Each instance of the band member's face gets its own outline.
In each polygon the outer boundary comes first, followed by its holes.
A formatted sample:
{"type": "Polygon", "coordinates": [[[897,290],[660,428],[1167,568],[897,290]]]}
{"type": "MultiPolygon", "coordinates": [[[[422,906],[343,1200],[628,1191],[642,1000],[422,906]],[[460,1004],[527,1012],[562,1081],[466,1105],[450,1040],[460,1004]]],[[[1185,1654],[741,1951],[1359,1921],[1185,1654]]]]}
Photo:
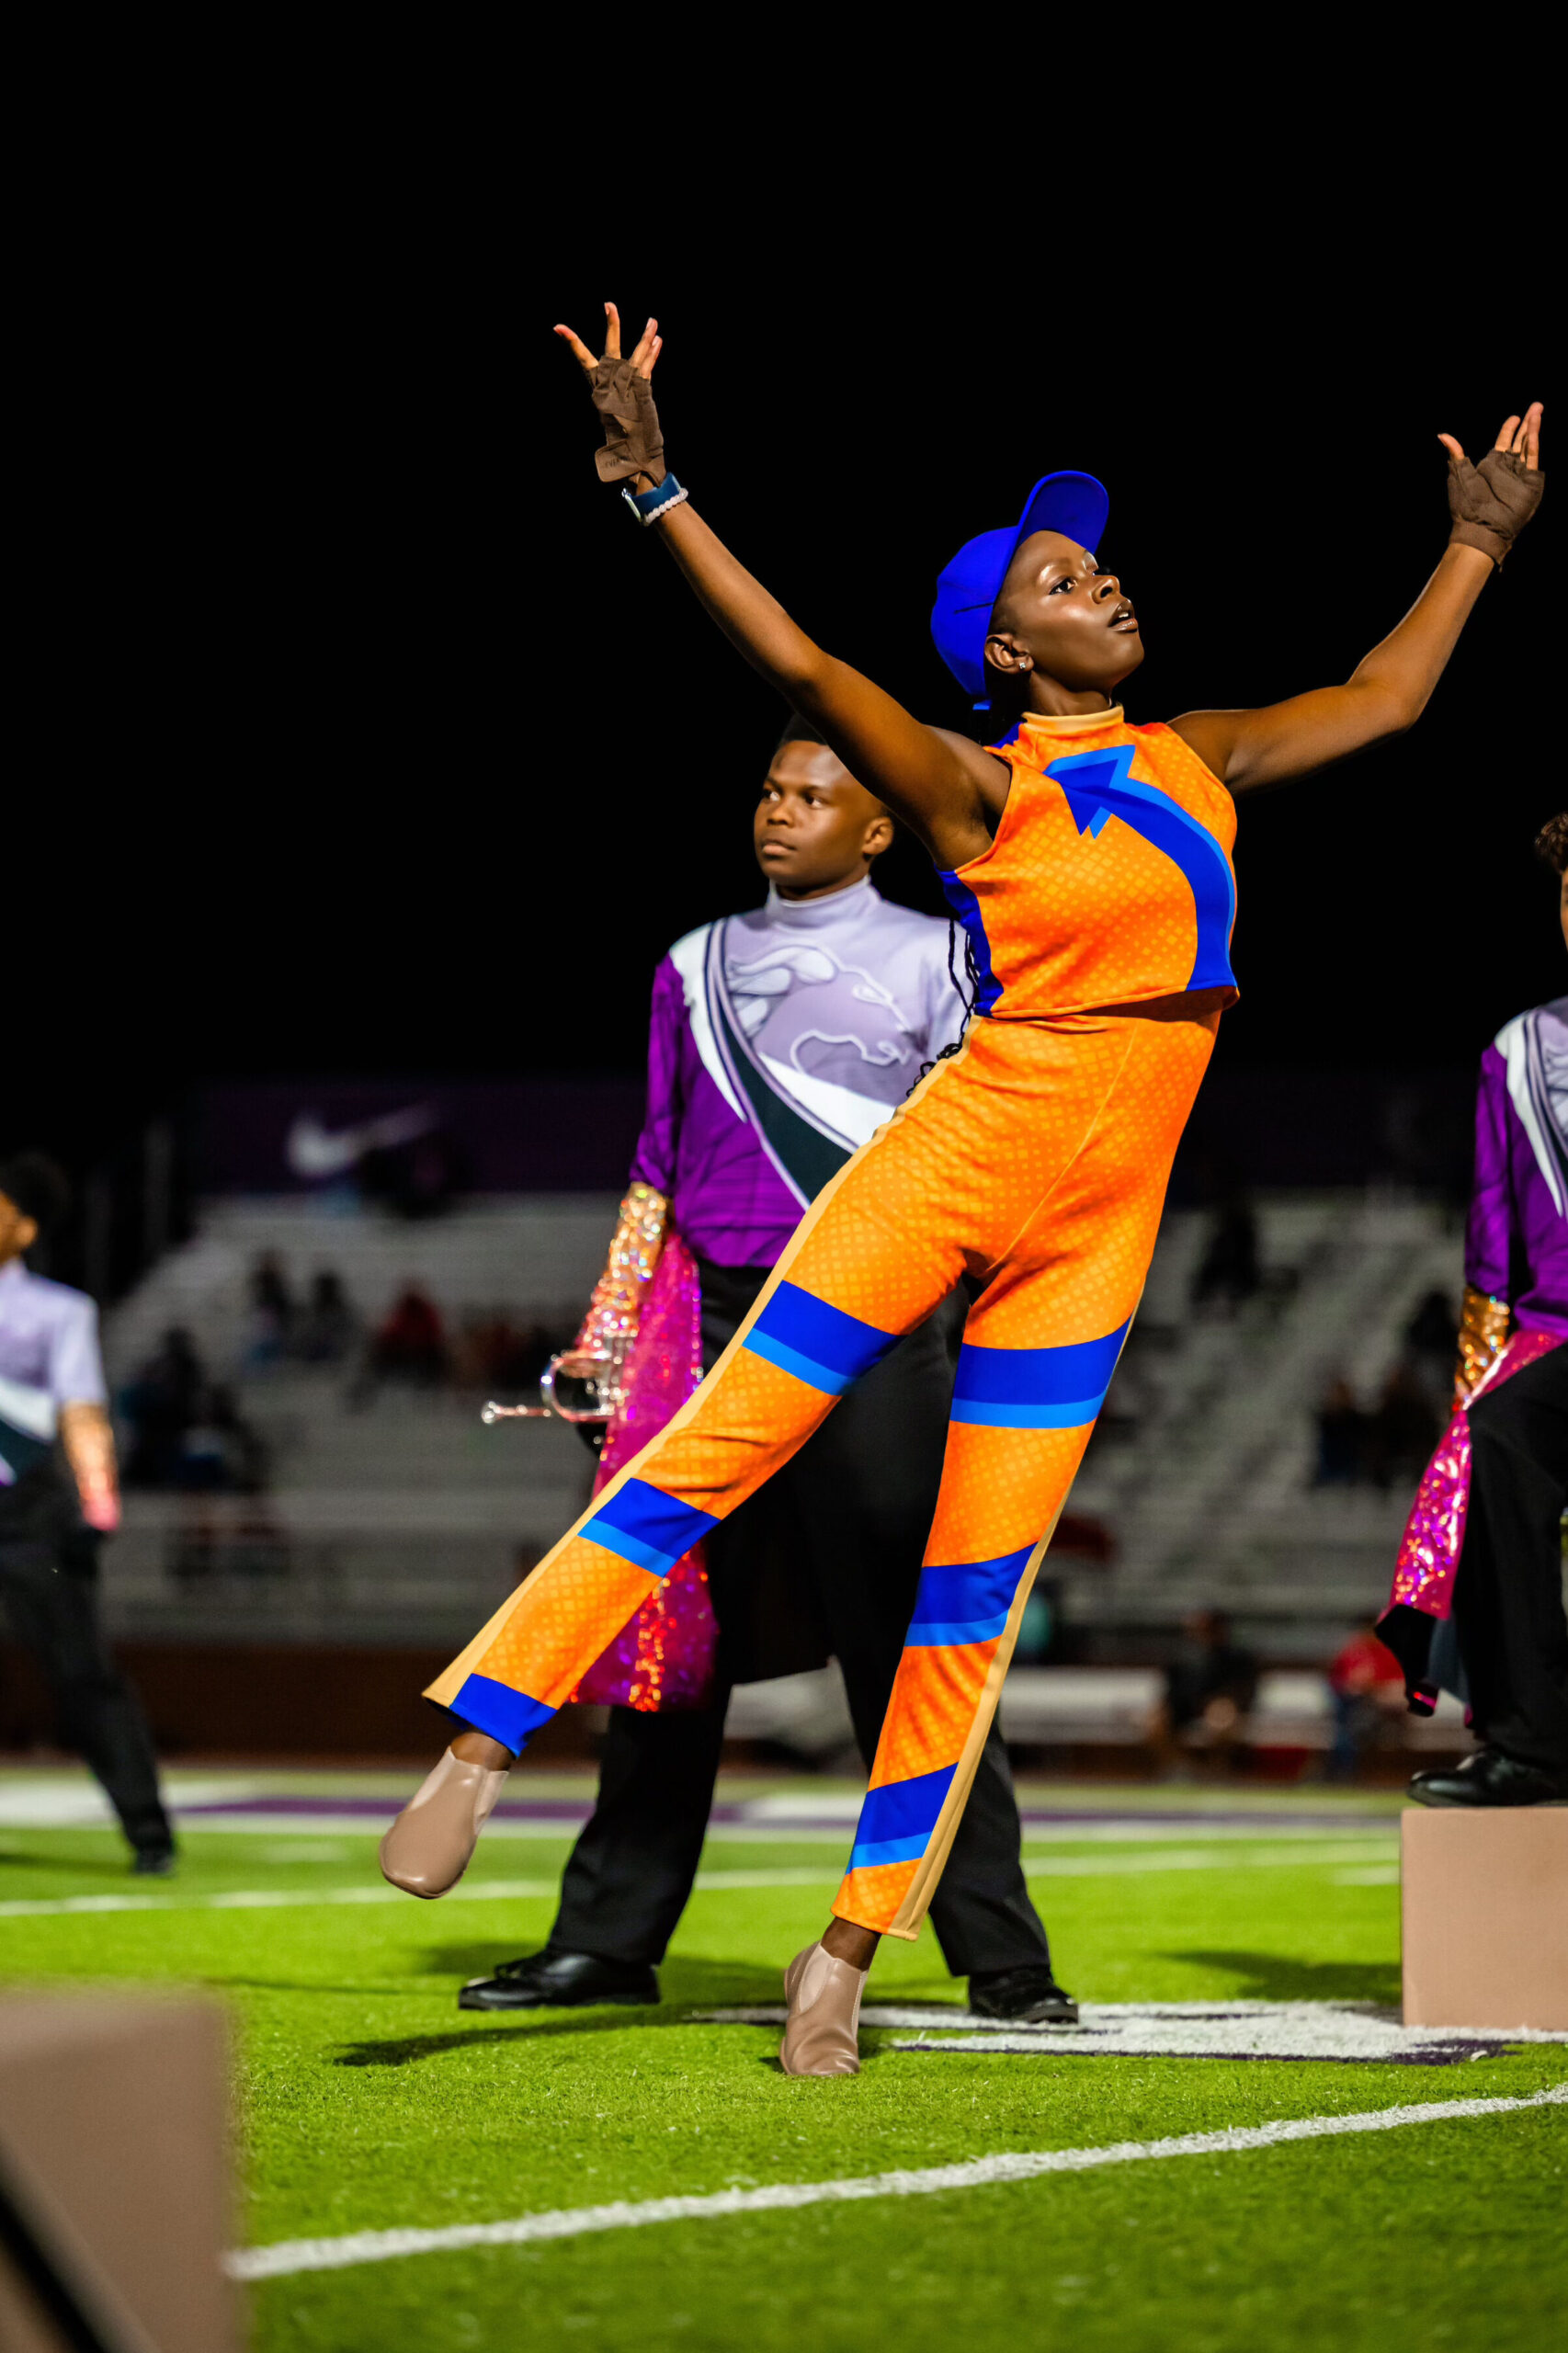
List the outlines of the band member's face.
{"type": "Polygon", "coordinates": [[[828,746],[790,741],[774,756],[754,818],[754,841],[759,866],[783,899],[801,899],[841,888],[861,878],[892,838],[892,823],[884,808],[852,777],[828,746]]]}
{"type": "Polygon", "coordinates": [[[0,1192],[0,1266],[27,1251],[37,1239],[39,1230],[36,1221],[18,1208],[4,1192],[0,1192]]]}
{"type": "Polygon", "coordinates": [[[987,643],[987,667],[1011,676],[1032,668],[1074,690],[1096,688],[1109,693],[1142,663],[1144,650],[1134,609],[1115,574],[1100,568],[1096,558],[1064,535],[1048,531],[1032,534],[1017,551],[994,610],[987,643]]]}

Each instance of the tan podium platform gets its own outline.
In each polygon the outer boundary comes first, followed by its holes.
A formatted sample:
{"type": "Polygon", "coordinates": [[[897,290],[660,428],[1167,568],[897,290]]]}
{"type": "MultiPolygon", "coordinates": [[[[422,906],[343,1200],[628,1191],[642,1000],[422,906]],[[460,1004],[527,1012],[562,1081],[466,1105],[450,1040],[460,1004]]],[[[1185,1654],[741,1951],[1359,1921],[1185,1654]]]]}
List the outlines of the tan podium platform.
{"type": "Polygon", "coordinates": [[[56,2353],[77,2345],[103,2346],[108,2353],[233,2353],[239,2343],[234,2293],[220,2268],[233,2221],[227,2144],[227,2072],[223,2018],[214,2005],[196,1998],[17,1995],[0,1996],[0,2344],[7,2353],[56,2353]]]}
{"type": "Polygon", "coordinates": [[[1411,2026],[1568,2030],[1568,1806],[1505,1809],[1407,1809],[1402,1815],[1403,1952],[1403,2020],[1411,2026]]]}

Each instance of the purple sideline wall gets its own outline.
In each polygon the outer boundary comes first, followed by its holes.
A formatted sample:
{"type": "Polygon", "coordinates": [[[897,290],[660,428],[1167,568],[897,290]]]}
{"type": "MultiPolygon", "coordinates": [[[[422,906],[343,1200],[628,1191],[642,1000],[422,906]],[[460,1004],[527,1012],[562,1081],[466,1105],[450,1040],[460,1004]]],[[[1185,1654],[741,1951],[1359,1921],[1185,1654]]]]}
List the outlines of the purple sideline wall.
{"type": "Polygon", "coordinates": [[[324,1188],[291,1173],[285,1148],[296,1119],[312,1118],[331,1133],[427,1105],[443,1137],[458,1149],[464,1189],[481,1193],[620,1189],[642,1117],[644,1086],[642,1075],[451,1080],[415,1074],[405,1079],[306,1078],[226,1082],[204,1086],[192,1100],[187,1131],[191,1178],[197,1193],[309,1193],[324,1188]]]}
{"type": "MultiPolygon", "coordinates": [[[[312,1118],[332,1133],[421,1105],[428,1106],[461,1166],[460,1189],[485,1193],[619,1190],[642,1116],[642,1074],[448,1079],[415,1074],[400,1079],[284,1078],[212,1083],[194,1095],[186,1128],[190,1184],[196,1194],[308,1192],[323,1188],[290,1171],[285,1143],[296,1119],[312,1118]]],[[[1303,1072],[1220,1068],[1206,1082],[1177,1163],[1173,1192],[1178,1201],[1207,1198],[1218,1175],[1248,1187],[1335,1187],[1389,1178],[1426,1190],[1461,1196],[1468,1185],[1472,1073],[1303,1072]]]]}

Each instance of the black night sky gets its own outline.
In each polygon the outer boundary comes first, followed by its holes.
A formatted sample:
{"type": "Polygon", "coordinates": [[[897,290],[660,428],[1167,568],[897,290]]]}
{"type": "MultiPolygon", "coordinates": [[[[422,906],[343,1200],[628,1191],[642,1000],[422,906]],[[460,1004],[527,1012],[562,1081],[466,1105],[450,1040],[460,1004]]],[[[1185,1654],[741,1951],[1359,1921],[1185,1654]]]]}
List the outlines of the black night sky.
{"type": "MultiPolygon", "coordinates": [[[[71,980],[27,993],[3,1142],[45,1143],[78,1168],[207,1075],[630,1071],[639,1063],[652,965],[684,928],[757,895],[747,820],[782,710],[699,613],[658,548],[594,474],[595,422],[554,319],[594,334],[606,293],[632,319],[656,308],[667,341],[657,379],[669,456],[706,516],[812,631],[934,721],[963,724],[963,706],[926,631],[935,574],[963,538],[1014,517],[1037,474],[1063,463],[1096,472],[1112,493],[1105,555],[1137,601],[1150,655],[1127,697],[1134,719],[1267,699],[1345,676],[1415,596],[1447,534],[1440,427],[1480,454],[1506,410],[1547,394],[1535,310],[1457,332],[1451,308],[1386,271],[1344,297],[1335,256],[1296,242],[1264,270],[1203,248],[1061,308],[967,284],[950,250],[929,271],[908,248],[873,288],[847,246],[805,268],[737,275],[691,210],[679,231],[553,248],[541,215],[503,272],[499,233],[461,256],[392,201],[304,222],[252,213],[212,275],[210,243],[188,217],[121,301],[118,399],[56,463],[24,640],[37,767],[10,835],[12,942],[21,971],[71,980]]],[[[1280,1071],[1463,1069],[1504,1017],[1564,985],[1551,883],[1529,844],[1564,790],[1541,751],[1551,501],[1483,604],[1418,729],[1338,770],[1242,803],[1235,961],[1244,997],[1225,1020],[1218,1066],[1280,1071]]],[[[919,854],[901,844],[881,877],[897,896],[937,904],[919,854]]]]}

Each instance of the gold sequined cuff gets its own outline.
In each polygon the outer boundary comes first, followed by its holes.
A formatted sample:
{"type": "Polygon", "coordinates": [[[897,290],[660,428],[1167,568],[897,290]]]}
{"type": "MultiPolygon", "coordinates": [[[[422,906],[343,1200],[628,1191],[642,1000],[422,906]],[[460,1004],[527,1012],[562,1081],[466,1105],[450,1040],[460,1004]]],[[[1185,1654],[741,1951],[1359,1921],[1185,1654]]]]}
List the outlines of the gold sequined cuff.
{"type": "Polygon", "coordinates": [[[657,1266],[668,1223],[669,1209],[667,1199],[647,1184],[634,1183],[624,1197],[607,1262],[571,1354],[622,1360],[637,1330],[644,1297],[657,1266]]]}
{"type": "Polygon", "coordinates": [[[1456,1404],[1463,1404],[1494,1364],[1509,1339],[1510,1312],[1508,1304],[1467,1285],[1463,1296],[1454,1392],[1456,1404]]]}

